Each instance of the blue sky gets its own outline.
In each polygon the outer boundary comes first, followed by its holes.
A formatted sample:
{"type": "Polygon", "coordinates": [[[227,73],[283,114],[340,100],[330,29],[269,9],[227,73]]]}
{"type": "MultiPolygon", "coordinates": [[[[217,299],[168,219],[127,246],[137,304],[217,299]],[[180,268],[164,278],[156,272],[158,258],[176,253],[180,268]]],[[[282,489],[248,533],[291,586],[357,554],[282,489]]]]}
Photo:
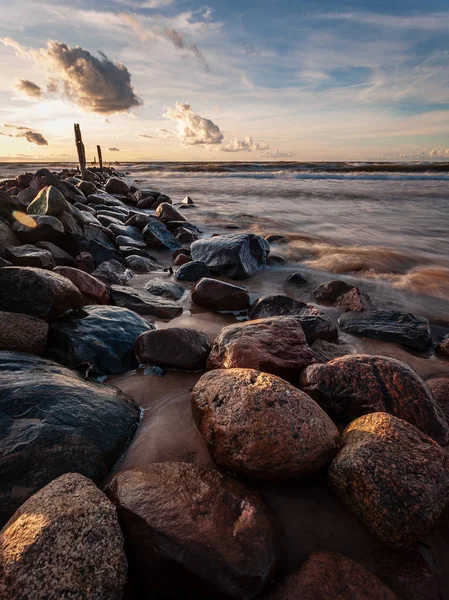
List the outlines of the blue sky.
{"type": "Polygon", "coordinates": [[[110,160],[399,160],[449,160],[449,8],[446,1],[434,0],[425,4],[416,0],[389,2],[325,2],[223,1],[196,3],[185,0],[18,0],[3,4],[0,28],[0,159],[74,160],[73,122],[80,122],[88,149],[100,142],[110,160]]]}

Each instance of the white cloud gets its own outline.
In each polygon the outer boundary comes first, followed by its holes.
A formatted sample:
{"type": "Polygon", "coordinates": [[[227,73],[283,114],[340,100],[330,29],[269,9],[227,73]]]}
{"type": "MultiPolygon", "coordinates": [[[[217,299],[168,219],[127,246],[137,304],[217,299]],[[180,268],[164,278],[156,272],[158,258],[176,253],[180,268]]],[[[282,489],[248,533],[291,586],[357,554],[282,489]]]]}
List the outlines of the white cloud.
{"type": "Polygon", "coordinates": [[[203,145],[220,144],[223,139],[223,135],[219,127],[211,120],[194,113],[190,105],[177,102],[174,108],[168,108],[163,117],[177,122],[177,134],[183,144],[188,146],[195,145],[203,145]]]}
{"type": "Polygon", "coordinates": [[[256,142],[251,136],[247,136],[243,139],[233,138],[230,140],[220,148],[223,152],[241,152],[264,151],[269,150],[269,146],[263,142],[256,142]]]}

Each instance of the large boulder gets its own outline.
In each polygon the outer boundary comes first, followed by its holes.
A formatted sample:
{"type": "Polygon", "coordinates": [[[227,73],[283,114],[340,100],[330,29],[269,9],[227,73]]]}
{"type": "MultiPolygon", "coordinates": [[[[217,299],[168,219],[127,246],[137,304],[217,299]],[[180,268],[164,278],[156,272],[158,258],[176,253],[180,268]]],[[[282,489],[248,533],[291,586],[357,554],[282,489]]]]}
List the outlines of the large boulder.
{"type": "Polygon", "coordinates": [[[180,300],[185,293],[185,289],[182,285],[169,281],[160,278],[156,278],[148,281],[145,285],[145,289],[153,295],[163,297],[169,299],[176,300],[180,300]]]}
{"type": "Polygon", "coordinates": [[[108,289],[104,283],[93,276],[85,272],[75,268],[64,266],[57,266],[53,271],[70,280],[78,288],[82,295],[82,302],[83,306],[93,304],[108,304],[110,300],[109,292],[108,289]]]}
{"type": "Polygon", "coordinates": [[[127,256],[124,260],[125,266],[133,271],[133,272],[141,274],[161,270],[161,265],[149,258],[142,256],[132,254],[127,256]]]}
{"type": "Polygon", "coordinates": [[[50,358],[68,367],[91,372],[96,375],[106,375],[124,373],[137,368],[137,361],[134,354],[135,343],[138,336],[154,327],[138,315],[127,309],[114,306],[91,305],[69,313],[52,322],[50,326],[46,355],[50,358]]]}
{"type": "Polygon", "coordinates": [[[378,412],[361,417],[350,424],[343,434],[344,446],[332,463],[329,472],[330,485],[343,502],[384,542],[394,547],[411,547],[436,524],[449,502],[449,458],[441,447],[429,437],[408,423],[389,414],[378,412]]]}
{"type": "Polygon", "coordinates": [[[293,478],[313,473],[328,465],[339,449],[339,435],[337,429],[325,412],[307,395],[276,376],[250,369],[229,369],[212,371],[203,375],[192,391],[191,401],[194,419],[213,458],[220,467],[239,474],[261,479],[274,480],[293,478]]]}
{"type": "Polygon", "coordinates": [[[114,305],[129,309],[139,314],[153,316],[162,319],[170,320],[180,315],[183,311],[182,307],[177,302],[165,299],[159,296],[155,296],[145,290],[139,290],[129,287],[118,285],[112,285],[110,289],[111,300],[114,305]]]}
{"type": "Polygon", "coordinates": [[[72,243],[76,253],[87,252],[93,256],[94,260],[97,268],[101,263],[108,261],[121,259],[120,255],[115,246],[108,236],[100,227],[93,225],[85,225],[81,235],[76,234],[72,236],[72,243]]]}
{"type": "Polygon", "coordinates": [[[286,578],[275,592],[269,596],[269,600],[399,600],[395,593],[374,575],[357,562],[339,554],[328,552],[313,552],[302,567],[286,578]]]}
{"type": "Polygon", "coordinates": [[[285,316],[261,319],[233,324],[223,328],[215,340],[208,361],[208,367],[214,369],[249,368],[273,374],[293,383],[297,383],[300,371],[315,362],[313,353],[307,344],[301,325],[297,318],[285,316]]]}
{"type": "Polygon", "coordinates": [[[444,377],[440,377],[429,380],[427,384],[435,400],[441,409],[449,424],[449,376],[444,377]]]}
{"type": "Polygon", "coordinates": [[[129,193],[130,189],[127,183],[123,180],[116,177],[110,177],[105,185],[105,189],[108,194],[115,194],[122,195],[120,194],[126,195],[129,193]]]}
{"type": "Polygon", "coordinates": [[[28,314],[49,321],[64,313],[69,309],[82,306],[82,297],[77,287],[68,279],[54,272],[30,267],[5,267],[0,270],[0,310],[28,314]]]}
{"type": "Polygon", "coordinates": [[[64,266],[75,267],[76,263],[74,258],[68,253],[64,250],[55,245],[50,242],[37,242],[36,247],[50,252],[53,257],[56,266],[64,266]]]}
{"type": "Polygon", "coordinates": [[[326,364],[318,364],[307,367],[301,374],[300,387],[320,404],[333,420],[345,424],[362,415],[375,412],[387,412],[407,421],[440,443],[445,444],[449,442],[449,427],[444,415],[424,382],[410,366],[398,360],[381,356],[363,355],[350,355],[335,359],[326,364]]]}
{"type": "Polygon", "coordinates": [[[153,330],[140,335],[136,343],[136,354],[141,363],[158,365],[163,368],[194,370],[204,369],[211,349],[211,344],[208,336],[200,331],[188,328],[174,328],[153,330]]]}
{"type": "Polygon", "coordinates": [[[242,287],[233,285],[219,280],[205,277],[199,281],[192,292],[192,299],[194,303],[205,308],[220,311],[236,311],[248,309],[250,303],[250,299],[247,289],[242,287]]]}
{"type": "Polygon", "coordinates": [[[0,257],[5,258],[5,249],[13,247],[20,245],[20,241],[12,230],[9,225],[0,218],[0,257]]]}
{"type": "Polygon", "coordinates": [[[133,274],[127,267],[117,260],[109,260],[101,263],[92,273],[93,276],[107,285],[115,284],[120,285],[124,285],[132,278],[133,274]]]}
{"type": "MultiPolygon", "coordinates": [[[[182,281],[196,282],[203,278],[207,278],[210,274],[209,268],[204,262],[196,261],[190,261],[190,260],[179,267],[176,271],[175,276],[177,280],[182,281]]],[[[181,258],[186,255],[181,255],[177,258],[181,258]]]]}
{"type": "Polygon", "coordinates": [[[28,214],[37,216],[40,215],[49,215],[57,217],[64,212],[70,212],[71,208],[64,196],[56,187],[50,185],[40,190],[35,198],[29,205],[27,209],[28,214]]]}
{"type": "Polygon", "coordinates": [[[402,313],[397,311],[381,310],[373,310],[364,312],[349,312],[340,316],[338,323],[343,330],[355,336],[372,338],[388,342],[400,344],[421,352],[428,350],[432,343],[430,328],[428,320],[426,318],[408,313],[402,313]]]}
{"type": "Polygon", "coordinates": [[[269,317],[278,316],[295,316],[299,319],[308,343],[311,344],[317,339],[334,340],[338,338],[337,330],[328,315],[316,307],[283,295],[270,295],[259,298],[251,307],[249,313],[249,318],[252,320],[269,317]]]}
{"type": "Polygon", "coordinates": [[[56,264],[52,255],[48,250],[38,248],[34,245],[26,244],[25,245],[13,247],[5,249],[5,258],[16,266],[23,266],[34,267],[42,269],[48,269],[52,270],[56,265],[56,264]]]}
{"type": "Polygon", "coordinates": [[[151,464],[144,470],[124,471],[115,476],[107,488],[107,494],[116,505],[123,533],[130,550],[129,556],[143,597],[195,600],[209,600],[213,598],[231,598],[247,600],[256,596],[271,579],[277,562],[276,525],[270,511],[255,492],[241,483],[208,467],[194,464],[166,462],[151,464]]]}
{"type": "Polygon", "coordinates": [[[40,216],[29,217],[33,221],[15,221],[12,226],[12,229],[22,244],[34,244],[41,241],[46,241],[62,247],[66,242],[64,235],[65,233],[63,224],[57,217],[46,215],[40,216]]]}
{"type": "Polygon", "coordinates": [[[142,231],[144,241],[149,248],[157,250],[177,249],[180,245],[174,236],[167,228],[164,223],[154,219],[149,222],[142,231]]]}
{"type": "Polygon", "coordinates": [[[164,222],[177,221],[186,221],[183,215],[175,208],[170,204],[163,201],[156,209],[155,214],[160,220],[164,222]]]}
{"type": "Polygon", "coordinates": [[[78,377],[75,373],[52,362],[31,355],[9,352],[0,352],[0,521],[2,525],[26,499],[57,477],[67,472],[78,472],[92,479],[98,484],[102,484],[134,434],[139,420],[139,409],[134,401],[116,388],[88,382],[78,377]]]}
{"type": "Polygon", "coordinates": [[[269,243],[262,237],[252,234],[229,234],[199,240],[193,243],[190,248],[193,260],[206,263],[213,274],[224,275],[234,279],[244,279],[250,277],[262,266],[266,265],[266,258],[270,250],[269,243]]]}
{"type": "Polygon", "coordinates": [[[41,319],[27,315],[17,313],[0,311],[0,351],[6,350],[11,351],[26,352],[39,355],[43,353],[46,344],[48,332],[48,323],[41,319]]]}
{"type": "Polygon", "coordinates": [[[77,473],[71,473],[59,477],[26,501],[16,512],[0,533],[0,597],[10,600],[36,599],[57,600],[69,597],[74,600],[122,600],[127,576],[127,562],[123,547],[123,538],[117,518],[116,508],[90,480],[77,473]]]}

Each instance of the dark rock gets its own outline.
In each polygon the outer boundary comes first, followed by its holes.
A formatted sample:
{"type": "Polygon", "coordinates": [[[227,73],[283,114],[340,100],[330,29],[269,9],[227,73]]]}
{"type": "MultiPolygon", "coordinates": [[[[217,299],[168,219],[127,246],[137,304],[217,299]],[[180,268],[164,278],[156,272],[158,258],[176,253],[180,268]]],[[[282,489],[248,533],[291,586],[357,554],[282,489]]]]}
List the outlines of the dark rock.
{"type": "Polygon", "coordinates": [[[127,574],[127,563],[123,545],[123,538],[118,521],[115,507],[99,489],[88,479],[77,473],[71,473],[59,477],[26,501],[16,512],[0,534],[0,543],[3,549],[0,558],[0,570],[3,575],[0,582],[0,597],[15,600],[26,598],[44,598],[51,600],[62,598],[94,598],[98,600],[122,600],[127,574]],[[33,532],[28,537],[24,545],[24,532],[33,532]]]}
{"type": "Polygon", "coordinates": [[[50,242],[37,242],[36,247],[50,252],[53,257],[56,266],[67,266],[74,267],[76,263],[74,258],[68,253],[64,250],[55,245],[50,242]]]}
{"type": "Polygon", "coordinates": [[[188,196],[187,196],[182,200],[182,204],[185,205],[193,205],[194,203],[194,201],[188,196]]]}
{"type": "Polygon", "coordinates": [[[87,202],[90,205],[95,205],[114,206],[126,208],[122,201],[107,193],[99,192],[88,195],[87,202]]]}
{"type": "Polygon", "coordinates": [[[274,234],[265,237],[266,241],[270,244],[276,243],[279,244],[288,244],[289,242],[288,238],[282,235],[274,234]]]}
{"type": "Polygon", "coordinates": [[[138,367],[134,354],[135,342],[138,336],[146,331],[150,330],[152,326],[140,316],[129,310],[115,306],[107,306],[91,305],[67,314],[53,322],[50,326],[46,355],[50,358],[70,368],[81,369],[91,369],[95,375],[105,375],[125,373],[138,367]]]}
{"type": "Polygon", "coordinates": [[[40,190],[37,195],[27,208],[27,213],[33,215],[49,215],[57,217],[64,212],[70,212],[70,206],[62,193],[55,186],[47,186],[40,190]]]}
{"type": "Polygon", "coordinates": [[[428,350],[432,342],[431,334],[428,320],[426,318],[408,313],[402,313],[397,311],[381,310],[374,310],[361,313],[349,312],[340,316],[338,323],[343,330],[355,336],[372,338],[388,342],[401,344],[408,347],[421,352],[428,350]]]}
{"type": "Polygon", "coordinates": [[[435,349],[435,352],[443,356],[449,356],[449,334],[448,334],[438,343],[435,349]]]}
{"type": "Polygon", "coordinates": [[[56,265],[56,264],[52,255],[49,251],[37,248],[36,246],[25,244],[27,245],[18,246],[5,249],[5,258],[10,261],[13,265],[33,267],[52,270],[56,265]]]}
{"type": "Polygon", "coordinates": [[[2,525],[26,499],[50,482],[64,473],[77,472],[90,478],[98,485],[102,484],[134,434],[139,420],[139,409],[132,399],[116,388],[92,383],[83,380],[71,371],[49,361],[25,354],[1,351],[0,356],[0,505],[0,520],[2,525]]]}
{"type": "Polygon", "coordinates": [[[170,320],[178,316],[182,313],[182,307],[176,303],[162,298],[158,296],[154,296],[150,293],[144,290],[139,290],[124,286],[116,285],[112,285],[110,290],[112,303],[118,306],[124,307],[143,315],[150,315],[162,319],[170,320]]]}
{"type": "Polygon", "coordinates": [[[448,423],[449,423],[449,377],[445,377],[443,378],[439,377],[427,381],[427,384],[435,400],[441,409],[445,416],[448,423]]]}
{"type": "Polygon", "coordinates": [[[277,562],[277,528],[270,511],[255,492],[246,486],[206,466],[184,463],[151,463],[145,471],[132,470],[118,473],[107,487],[107,494],[116,505],[125,540],[129,544],[131,564],[146,592],[142,592],[142,597],[153,596],[159,598],[194,600],[206,600],[228,598],[247,600],[256,596],[271,579],[277,562]]]}
{"type": "Polygon", "coordinates": [[[111,225],[119,225],[124,222],[115,216],[103,215],[97,213],[97,218],[100,223],[105,227],[109,227],[111,225]]]}
{"type": "Polygon", "coordinates": [[[273,374],[293,383],[297,383],[299,379],[299,374],[302,369],[315,362],[313,352],[308,346],[302,328],[297,318],[287,317],[273,317],[233,324],[223,328],[215,340],[209,358],[208,367],[213,369],[248,368],[273,374]]]}
{"type": "Polygon", "coordinates": [[[134,255],[135,256],[140,256],[149,259],[154,262],[157,262],[157,260],[147,247],[143,248],[135,246],[119,246],[119,252],[125,259],[130,256],[134,255]]]}
{"type": "Polygon", "coordinates": [[[139,214],[133,214],[125,223],[126,226],[134,226],[142,230],[143,230],[148,223],[153,220],[155,218],[149,215],[139,214]]]}
{"type": "Polygon", "coordinates": [[[94,259],[95,265],[98,267],[101,263],[114,260],[119,261],[121,257],[114,244],[104,232],[98,227],[91,225],[84,226],[84,232],[82,236],[77,237],[76,242],[76,254],[83,252],[89,253],[94,259]]]}
{"type": "Polygon", "coordinates": [[[95,262],[92,256],[87,252],[81,252],[75,257],[76,267],[77,268],[88,273],[92,273],[95,269],[95,262]]]}
{"type": "Polygon", "coordinates": [[[199,240],[193,243],[190,249],[193,260],[206,263],[213,274],[224,275],[236,279],[244,279],[250,277],[262,266],[266,264],[266,258],[270,250],[268,242],[262,237],[252,234],[229,234],[199,240]]]}
{"type": "Polygon", "coordinates": [[[205,277],[209,277],[210,274],[209,269],[205,263],[197,261],[189,261],[181,266],[176,272],[175,276],[177,280],[184,281],[196,282],[205,277]]]}
{"type": "Polygon", "coordinates": [[[0,219],[0,257],[5,258],[5,249],[13,247],[20,245],[20,241],[12,230],[7,223],[0,219]]]}
{"type": "Polygon", "coordinates": [[[137,202],[137,207],[140,208],[151,208],[155,202],[155,198],[152,196],[148,196],[144,198],[143,198],[137,202]]]}
{"type": "Polygon", "coordinates": [[[115,219],[116,219],[122,223],[126,222],[128,218],[128,214],[123,212],[120,210],[115,210],[113,207],[107,210],[97,210],[96,214],[97,218],[101,216],[111,217],[115,219]]]}
{"type": "Polygon", "coordinates": [[[174,235],[177,240],[182,244],[190,244],[197,240],[198,236],[192,231],[184,227],[180,227],[174,231],[174,235]]]}
{"type": "Polygon", "coordinates": [[[190,256],[184,254],[180,254],[174,259],[173,266],[178,267],[179,267],[186,264],[190,262],[192,262],[192,260],[190,256]]]}
{"type": "Polygon", "coordinates": [[[115,242],[116,246],[120,247],[121,246],[128,246],[142,248],[146,249],[147,247],[145,243],[143,241],[137,240],[128,236],[120,235],[118,235],[115,240],[115,242]]]}
{"type": "Polygon", "coordinates": [[[277,255],[271,254],[267,257],[266,262],[267,266],[275,267],[280,265],[284,265],[286,260],[282,257],[277,255]]]}
{"type": "Polygon", "coordinates": [[[78,202],[73,205],[73,206],[79,210],[82,211],[86,212],[93,215],[94,217],[96,214],[96,210],[93,208],[87,205],[82,204],[78,202]]]}
{"type": "Polygon", "coordinates": [[[337,329],[330,319],[326,314],[316,307],[283,295],[272,295],[263,297],[257,300],[250,308],[249,315],[250,320],[275,316],[295,316],[299,319],[308,343],[311,344],[317,339],[332,340],[336,340],[338,337],[337,329]]]}
{"type": "Polygon", "coordinates": [[[155,212],[155,216],[159,218],[162,222],[179,221],[186,221],[186,220],[181,213],[169,203],[161,202],[155,212]]]}
{"type": "Polygon", "coordinates": [[[11,263],[5,259],[0,257],[0,268],[6,267],[8,266],[12,266],[12,263],[11,263]]]}
{"type": "Polygon", "coordinates": [[[96,186],[94,183],[86,181],[81,181],[76,185],[84,195],[87,198],[89,195],[94,194],[98,191],[96,186]]]}
{"type": "Polygon", "coordinates": [[[313,342],[311,347],[317,363],[326,363],[334,359],[349,355],[350,354],[355,352],[355,348],[349,344],[339,341],[334,342],[318,339],[313,342]]]}
{"type": "Polygon", "coordinates": [[[343,307],[347,309],[347,310],[359,312],[373,310],[375,307],[369,296],[364,292],[360,290],[356,287],[353,287],[352,289],[337,298],[335,305],[343,307]]]}
{"type": "Polygon", "coordinates": [[[164,194],[160,194],[157,196],[157,200],[159,203],[163,203],[172,204],[172,201],[170,197],[164,194]]]}
{"type": "Polygon", "coordinates": [[[233,285],[222,281],[205,277],[199,281],[192,292],[192,299],[194,303],[205,308],[220,311],[239,311],[248,308],[250,301],[249,295],[247,289],[242,287],[233,285]]]}
{"type": "Polygon", "coordinates": [[[0,311],[0,351],[6,350],[17,352],[27,352],[33,354],[42,355],[46,344],[48,332],[48,323],[40,319],[28,315],[10,312],[4,312],[0,311]]]}
{"type": "Polygon", "coordinates": [[[179,247],[179,243],[173,235],[161,221],[152,220],[147,224],[143,230],[143,240],[149,248],[162,250],[167,249],[173,249],[179,247]]]}
{"type": "Polygon", "coordinates": [[[298,272],[297,272],[290,274],[287,278],[286,283],[297,286],[302,286],[307,284],[308,283],[306,279],[298,272]]]}
{"type": "Polygon", "coordinates": [[[204,333],[194,329],[173,327],[173,328],[149,331],[138,337],[136,344],[136,354],[141,363],[148,364],[155,364],[163,368],[191,370],[198,370],[205,369],[207,359],[211,349],[211,344],[208,336],[204,333]]]}
{"type": "Polygon", "coordinates": [[[62,181],[60,177],[52,173],[47,169],[43,168],[38,170],[34,175],[30,183],[29,187],[37,192],[42,189],[48,186],[55,186],[64,196],[64,197],[72,202],[81,201],[84,197],[81,191],[68,182],[62,181]]]}
{"type": "MultiPolygon", "coordinates": [[[[14,217],[13,213],[17,210],[18,206],[18,201],[13,201],[9,194],[1,190],[0,191],[0,219],[4,219],[8,224],[12,224],[14,221],[14,217]]],[[[1,232],[0,234],[0,245],[1,243],[1,232]]]]}
{"type": "Polygon", "coordinates": [[[118,224],[112,224],[109,228],[115,235],[116,237],[121,236],[127,237],[132,239],[138,242],[143,242],[143,238],[142,231],[138,228],[134,226],[128,226],[122,223],[118,224]]]}
{"type": "Polygon", "coordinates": [[[374,412],[388,412],[410,423],[440,443],[445,445],[449,440],[449,427],[443,414],[433,398],[427,386],[410,366],[398,360],[381,356],[362,355],[358,354],[335,359],[326,364],[313,365],[304,370],[301,376],[300,387],[315,399],[334,421],[346,423],[362,415],[374,412]]]}
{"type": "Polygon", "coordinates": [[[37,190],[30,187],[22,190],[14,199],[14,203],[20,210],[25,211],[30,203],[32,202],[37,194],[37,190]]]}
{"type": "Polygon", "coordinates": [[[0,310],[26,314],[49,321],[64,313],[69,309],[81,306],[82,300],[80,292],[72,282],[58,274],[50,271],[29,267],[5,267],[0,270],[0,310]]]}
{"type": "Polygon", "coordinates": [[[334,460],[329,471],[329,481],[333,489],[344,503],[385,543],[394,547],[411,547],[435,525],[448,504],[449,494],[449,479],[448,458],[443,449],[429,437],[408,423],[389,414],[378,412],[361,417],[350,424],[343,434],[343,448],[334,460]]]}
{"type": "Polygon", "coordinates": [[[152,259],[136,255],[131,255],[126,257],[124,262],[127,267],[136,273],[148,273],[153,271],[157,271],[161,269],[161,265],[160,265],[152,259]]]}
{"type": "Polygon", "coordinates": [[[127,195],[129,191],[129,187],[124,180],[115,177],[111,177],[106,184],[105,189],[108,194],[122,194],[127,195]]]}
{"type": "Polygon", "coordinates": [[[63,246],[65,241],[64,234],[64,227],[61,221],[55,217],[45,215],[32,217],[33,223],[31,227],[17,221],[12,224],[12,229],[16,235],[23,244],[34,244],[40,241],[47,241],[59,246],[63,246]]]}
{"type": "Polygon", "coordinates": [[[111,260],[103,262],[93,271],[92,275],[104,283],[108,285],[114,284],[119,285],[124,285],[128,280],[132,278],[132,273],[121,263],[115,260],[111,260]]]}
{"type": "Polygon", "coordinates": [[[101,304],[108,304],[110,300],[109,292],[105,284],[91,275],[85,272],[75,268],[61,266],[55,268],[53,271],[72,281],[82,294],[82,305],[101,304]]]}
{"type": "Polygon", "coordinates": [[[175,250],[172,255],[172,259],[175,260],[179,255],[183,255],[188,256],[191,260],[191,255],[190,250],[189,250],[185,248],[179,248],[175,250]]]}
{"type": "Polygon", "coordinates": [[[319,303],[325,303],[332,304],[342,295],[351,290],[354,287],[342,280],[333,280],[320,285],[312,292],[313,298],[319,303]]]}
{"type": "Polygon", "coordinates": [[[162,280],[164,279],[152,279],[146,283],[145,288],[147,291],[153,295],[162,297],[174,300],[179,300],[183,296],[185,292],[185,288],[182,286],[173,282],[162,280]]]}
{"type": "Polygon", "coordinates": [[[313,473],[328,465],[339,449],[339,435],[337,429],[325,412],[307,395],[280,378],[270,374],[250,369],[225,369],[212,371],[203,375],[192,391],[192,409],[195,421],[214,460],[220,467],[245,476],[268,480],[279,480],[297,477],[313,473]]]}
{"type": "Polygon", "coordinates": [[[160,192],[150,189],[138,189],[136,193],[136,197],[138,201],[142,199],[150,196],[157,200],[161,194],[160,192]]]}
{"type": "Polygon", "coordinates": [[[33,178],[33,174],[31,173],[24,173],[22,174],[21,174],[16,177],[16,181],[17,185],[23,189],[27,188],[30,184],[33,178]]]}

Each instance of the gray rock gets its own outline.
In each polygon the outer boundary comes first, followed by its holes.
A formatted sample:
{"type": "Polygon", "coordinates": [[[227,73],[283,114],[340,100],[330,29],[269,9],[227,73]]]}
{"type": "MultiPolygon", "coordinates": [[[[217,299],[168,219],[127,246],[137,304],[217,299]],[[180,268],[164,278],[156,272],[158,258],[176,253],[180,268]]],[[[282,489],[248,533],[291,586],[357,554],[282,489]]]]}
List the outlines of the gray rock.
{"type": "Polygon", "coordinates": [[[56,264],[52,255],[49,251],[37,248],[36,246],[27,244],[25,245],[5,249],[5,258],[10,261],[13,265],[20,266],[26,266],[52,270],[56,265],[56,264]]]}
{"type": "Polygon", "coordinates": [[[180,315],[183,309],[175,302],[153,295],[149,292],[144,290],[137,290],[126,286],[112,285],[110,290],[112,303],[118,306],[124,307],[143,315],[150,315],[162,319],[170,320],[180,315]]]}
{"type": "Polygon", "coordinates": [[[175,276],[177,280],[184,281],[196,282],[203,278],[209,277],[210,273],[208,266],[204,262],[196,261],[190,261],[179,268],[176,272],[175,276]]]}
{"type": "Polygon", "coordinates": [[[175,300],[179,300],[183,296],[185,292],[185,288],[178,284],[168,281],[161,279],[152,279],[145,285],[145,289],[153,295],[175,300]]]}

